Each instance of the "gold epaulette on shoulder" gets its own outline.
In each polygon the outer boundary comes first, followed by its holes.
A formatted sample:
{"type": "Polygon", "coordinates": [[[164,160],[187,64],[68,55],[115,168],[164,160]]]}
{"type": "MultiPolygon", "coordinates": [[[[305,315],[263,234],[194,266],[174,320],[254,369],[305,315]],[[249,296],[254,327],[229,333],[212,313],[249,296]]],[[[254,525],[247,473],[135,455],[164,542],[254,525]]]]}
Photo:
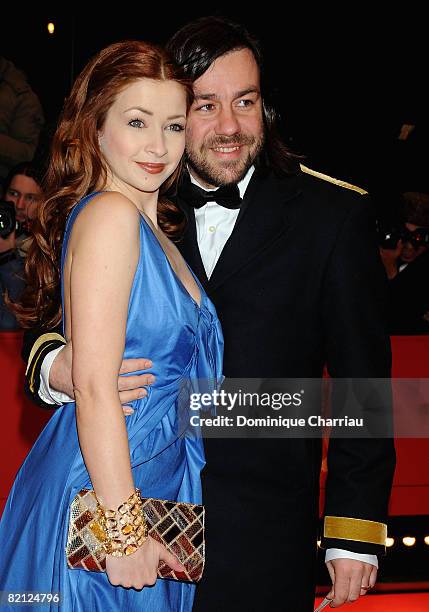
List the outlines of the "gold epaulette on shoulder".
{"type": "Polygon", "coordinates": [[[329,176],[325,174],[318,172],[307,167],[302,164],[300,164],[301,171],[305,173],[334,184],[341,187],[352,190],[362,195],[368,195],[367,191],[359,187],[335,178],[329,176]]]}

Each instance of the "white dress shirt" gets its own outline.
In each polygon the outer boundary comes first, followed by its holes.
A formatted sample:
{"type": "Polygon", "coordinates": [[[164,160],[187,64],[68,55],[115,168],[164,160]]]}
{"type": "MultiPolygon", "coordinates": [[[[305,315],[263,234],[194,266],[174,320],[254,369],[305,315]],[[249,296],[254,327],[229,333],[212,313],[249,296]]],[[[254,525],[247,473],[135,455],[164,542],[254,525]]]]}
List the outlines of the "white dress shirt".
{"type": "MultiPolygon", "coordinates": [[[[222,206],[213,201],[206,204],[195,211],[197,238],[198,245],[205,270],[208,278],[210,278],[222,251],[234,228],[240,209],[229,209],[222,206]]],[[[39,391],[39,395],[44,402],[51,404],[59,404],[75,401],[65,394],[50,388],[49,383],[49,375],[51,366],[57,354],[64,348],[60,347],[46,355],[41,367],[41,381],[39,391]]],[[[332,548],[326,550],[325,562],[340,558],[347,558],[362,561],[378,567],[378,560],[376,555],[360,554],[341,549],[332,548]]],[[[244,177],[237,185],[242,199],[255,169],[253,165],[244,177]]],[[[190,173],[191,182],[207,191],[211,191],[202,186],[190,173]]]]}
{"type": "MultiPolygon", "coordinates": [[[[240,209],[229,209],[218,204],[214,201],[209,201],[199,209],[195,209],[195,213],[197,240],[199,249],[206,273],[208,278],[210,278],[222,251],[233,230],[239,214],[240,209]]],[[[246,190],[254,171],[254,166],[252,166],[244,177],[238,184],[240,196],[243,199],[246,190]]],[[[204,188],[190,173],[191,182],[207,191],[211,191],[215,192],[219,188],[209,189],[204,188]]]]}

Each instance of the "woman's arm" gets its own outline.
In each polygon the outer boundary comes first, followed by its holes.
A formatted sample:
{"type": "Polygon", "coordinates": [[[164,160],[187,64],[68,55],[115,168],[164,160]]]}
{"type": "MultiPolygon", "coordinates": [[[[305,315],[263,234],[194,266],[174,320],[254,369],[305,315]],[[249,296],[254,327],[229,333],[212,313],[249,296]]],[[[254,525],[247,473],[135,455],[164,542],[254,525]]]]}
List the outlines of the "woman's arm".
{"type": "Polygon", "coordinates": [[[118,392],[117,380],[124,350],[129,297],[139,255],[139,214],[136,208],[127,198],[117,193],[104,193],[90,201],[79,214],[74,224],[68,248],[69,270],[63,272],[70,275],[70,312],[66,312],[66,320],[70,318],[73,347],[72,378],[76,403],[77,430],[82,453],[94,489],[102,504],[108,508],[116,508],[127,499],[134,490],[126,426],[118,392]]]}
{"type": "MultiPolygon", "coordinates": [[[[128,199],[117,193],[104,193],[90,201],[76,219],[69,245],[68,261],[64,273],[70,275],[70,307],[68,311],[66,294],[66,320],[71,319],[71,337],[73,344],[72,369],[78,436],[84,460],[94,489],[102,505],[108,509],[117,509],[134,491],[127,432],[119,396],[117,380],[124,349],[129,297],[139,255],[139,214],[136,208],[128,199]]],[[[111,585],[138,588],[155,584],[159,562],[163,561],[176,571],[184,571],[184,567],[165,547],[150,537],[130,556],[116,557],[108,554],[106,560],[106,573],[111,585]]]]}

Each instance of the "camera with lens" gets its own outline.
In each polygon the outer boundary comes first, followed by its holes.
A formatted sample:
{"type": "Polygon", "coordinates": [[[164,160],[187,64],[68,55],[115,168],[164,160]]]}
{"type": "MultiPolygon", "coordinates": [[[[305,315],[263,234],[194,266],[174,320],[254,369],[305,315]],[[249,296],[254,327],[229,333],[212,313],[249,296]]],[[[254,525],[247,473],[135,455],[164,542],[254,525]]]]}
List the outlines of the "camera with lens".
{"type": "Polygon", "coordinates": [[[18,229],[18,225],[16,221],[15,207],[13,202],[2,200],[0,200],[0,238],[6,239],[11,234],[18,229]]]}
{"type": "Polygon", "coordinates": [[[422,246],[429,247],[429,228],[424,227],[418,228],[412,231],[407,228],[403,225],[393,226],[389,227],[378,224],[377,229],[379,246],[385,249],[396,249],[399,241],[411,243],[415,249],[417,249],[422,246]]]}
{"type": "Polygon", "coordinates": [[[416,229],[412,231],[405,228],[401,238],[403,242],[407,242],[411,243],[416,250],[420,247],[424,246],[425,247],[429,247],[429,228],[422,227],[416,229]]]}
{"type": "Polygon", "coordinates": [[[400,239],[401,240],[402,235],[401,226],[383,226],[378,223],[377,228],[378,242],[380,247],[384,249],[390,249],[394,250],[397,246],[400,239]]]}

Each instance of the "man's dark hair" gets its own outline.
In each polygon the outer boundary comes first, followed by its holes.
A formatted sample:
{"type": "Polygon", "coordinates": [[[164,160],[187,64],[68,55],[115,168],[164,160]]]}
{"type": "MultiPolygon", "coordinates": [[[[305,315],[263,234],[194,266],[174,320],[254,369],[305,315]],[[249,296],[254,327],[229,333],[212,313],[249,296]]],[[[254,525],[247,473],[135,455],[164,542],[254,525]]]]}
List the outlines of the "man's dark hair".
{"type": "Polygon", "coordinates": [[[418,192],[406,192],[402,194],[403,206],[403,211],[405,222],[424,227],[429,227],[429,194],[418,192]]]}
{"type": "Polygon", "coordinates": [[[42,165],[34,162],[21,162],[12,168],[4,181],[4,190],[6,191],[9,187],[12,180],[16,175],[23,175],[27,176],[33,179],[42,189],[42,186],[45,170],[42,165]]]}
{"type": "Polygon", "coordinates": [[[265,128],[265,144],[261,153],[256,161],[256,165],[262,168],[271,169],[280,174],[286,174],[296,173],[298,169],[298,157],[289,151],[281,139],[277,129],[277,114],[272,105],[269,104],[264,96],[264,82],[263,55],[258,41],[241,25],[222,17],[209,16],[198,19],[184,26],[171,38],[167,45],[167,49],[184,71],[186,76],[193,82],[203,75],[210,66],[220,57],[231,52],[243,49],[250,49],[260,70],[263,117],[265,128]]]}

